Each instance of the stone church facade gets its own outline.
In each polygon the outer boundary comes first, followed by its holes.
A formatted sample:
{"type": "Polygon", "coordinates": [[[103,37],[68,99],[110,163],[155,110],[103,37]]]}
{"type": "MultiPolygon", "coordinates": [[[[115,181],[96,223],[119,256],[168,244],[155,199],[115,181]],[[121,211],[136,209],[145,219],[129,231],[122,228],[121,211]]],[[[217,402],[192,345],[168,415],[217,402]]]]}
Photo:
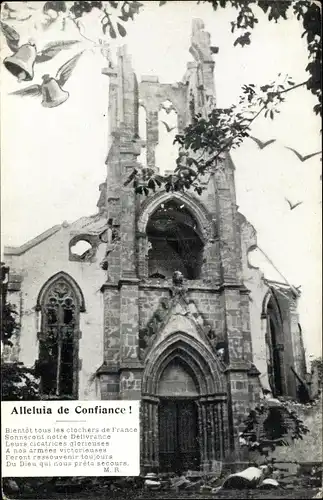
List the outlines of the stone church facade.
{"type": "Polygon", "coordinates": [[[141,459],[143,469],[157,468],[161,471],[208,468],[217,461],[224,461],[238,446],[237,434],[249,408],[259,400],[262,388],[270,389],[274,394],[296,398],[299,379],[305,377],[305,360],[297,309],[297,297],[292,287],[265,279],[260,270],[249,263],[248,254],[257,244],[255,229],[238,210],[235,194],[234,167],[229,154],[221,159],[221,166],[205,185],[202,194],[167,192],[160,188],[147,196],[135,193],[132,184],[125,182],[134,168],[139,169],[138,156],[145,147],[147,167],[158,171],[155,152],[158,142],[159,111],[167,100],[176,112],[179,133],[190,121],[193,113],[206,113],[214,99],[214,59],[217,49],[212,46],[201,20],[194,20],[190,48],[194,61],[188,63],[183,81],[172,84],[161,84],[156,77],[144,77],[138,82],[125,47],[119,51],[117,64],[102,70],[109,78],[110,147],[106,162],[107,174],[105,182],[101,184],[97,214],[54,227],[20,247],[5,247],[4,261],[10,266],[9,299],[20,312],[21,330],[16,339],[13,357],[32,367],[36,362],[41,378],[41,390],[44,398],[92,400],[141,399],[141,459]],[[146,111],[146,143],[139,137],[138,110],[141,105],[146,111]],[[79,242],[87,242],[88,250],[80,255],[72,251],[79,242]]]}

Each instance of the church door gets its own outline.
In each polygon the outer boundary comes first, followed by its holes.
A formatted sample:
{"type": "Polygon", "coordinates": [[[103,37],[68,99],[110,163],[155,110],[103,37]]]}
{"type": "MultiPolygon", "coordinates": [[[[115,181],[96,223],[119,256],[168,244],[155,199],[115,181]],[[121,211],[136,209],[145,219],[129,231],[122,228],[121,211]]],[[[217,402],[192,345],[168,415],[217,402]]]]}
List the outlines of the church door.
{"type": "Polygon", "coordinates": [[[198,469],[200,460],[199,453],[197,408],[196,403],[192,400],[184,399],[180,400],[166,399],[161,399],[159,411],[159,452],[160,470],[164,472],[171,471],[179,473],[183,472],[189,469],[194,470],[198,469]]]}

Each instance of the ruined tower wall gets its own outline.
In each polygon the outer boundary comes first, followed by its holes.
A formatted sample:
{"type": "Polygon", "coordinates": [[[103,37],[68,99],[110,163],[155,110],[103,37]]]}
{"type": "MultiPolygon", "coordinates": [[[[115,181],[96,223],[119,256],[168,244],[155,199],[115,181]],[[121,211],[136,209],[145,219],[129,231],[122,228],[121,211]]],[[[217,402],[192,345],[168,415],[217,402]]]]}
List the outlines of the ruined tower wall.
{"type": "MultiPolygon", "coordinates": [[[[205,189],[200,196],[193,193],[178,193],[166,194],[162,187],[147,196],[134,193],[133,184],[126,182],[134,169],[141,170],[138,159],[143,143],[138,134],[138,106],[143,106],[146,111],[146,167],[158,172],[155,152],[158,141],[158,115],[161,105],[167,100],[172,104],[177,114],[177,124],[179,133],[190,123],[193,113],[201,112],[205,115],[215,103],[214,90],[214,64],[213,55],[217,50],[211,47],[209,38],[201,21],[196,20],[193,25],[191,51],[194,61],[189,63],[183,81],[173,84],[159,84],[157,77],[144,77],[138,85],[129,57],[123,48],[119,53],[117,66],[107,70],[110,80],[110,101],[112,144],[107,160],[107,187],[106,214],[119,236],[107,246],[107,281],[102,287],[104,299],[104,362],[99,373],[102,398],[141,398],[142,378],[146,369],[145,360],[140,357],[140,333],[152,319],[162,300],[168,300],[173,283],[171,279],[150,278],[148,274],[149,244],[146,232],[148,222],[159,206],[171,200],[183,204],[195,217],[204,244],[200,278],[186,282],[186,300],[194,304],[215,359],[218,345],[224,349],[225,365],[221,369],[225,381],[226,409],[231,435],[231,447],[251,401],[258,397],[256,393],[259,388],[249,374],[252,358],[248,298],[248,294],[241,280],[242,271],[240,238],[234,187],[234,168],[230,158],[225,155],[220,161],[223,167],[209,178],[202,179],[205,189]]],[[[168,169],[174,169],[175,165],[169,165],[168,169]]],[[[154,339],[150,348],[154,350],[154,339]]]]}

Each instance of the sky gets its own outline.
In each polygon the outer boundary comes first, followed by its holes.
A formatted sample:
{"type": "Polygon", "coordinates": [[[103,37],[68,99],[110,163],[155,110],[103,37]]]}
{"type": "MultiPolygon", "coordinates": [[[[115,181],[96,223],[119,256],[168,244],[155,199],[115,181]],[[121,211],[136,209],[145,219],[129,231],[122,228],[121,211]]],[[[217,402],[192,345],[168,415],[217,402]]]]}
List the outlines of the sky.
{"type": "MultiPolygon", "coordinates": [[[[41,106],[41,98],[21,98],[7,94],[30,84],[20,83],[1,65],[1,143],[2,245],[20,245],[49,228],[66,220],[71,222],[82,216],[95,213],[99,193],[98,186],[106,177],[105,161],[108,150],[108,94],[109,78],[100,72],[108,63],[93,43],[82,40],[82,47],[86,50],[64,88],[71,94],[63,105],[50,109],[41,106]]],[[[304,87],[289,93],[278,117],[273,120],[260,118],[252,125],[252,135],[262,140],[277,139],[273,144],[262,150],[248,138],[240,148],[232,152],[235,168],[237,202],[239,209],[258,231],[258,245],[270,258],[288,282],[301,287],[302,295],[299,303],[300,321],[303,330],[307,358],[321,355],[321,164],[319,155],[303,163],[287,147],[295,148],[303,155],[321,150],[320,120],[312,111],[316,100],[304,87]],[[304,202],[291,212],[285,199],[304,202]]],[[[243,48],[232,46],[236,36],[230,33],[230,24],[236,12],[230,8],[220,9],[215,13],[209,4],[198,4],[194,1],[172,1],[159,8],[159,1],[144,2],[143,11],[126,25],[127,36],[111,43],[112,54],[118,45],[127,45],[137,75],[158,75],[160,82],[169,83],[181,80],[190,57],[189,50],[192,18],[201,18],[211,35],[211,44],[219,47],[219,52],[215,57],[215,80],[217,105],[222,108],[237,102],[241,87],[245,83],[265,84],[275,79],[279,73],[288,74],[296,83],[306,80],[307,51],[300,24],[295,17],[279,23],[269,22],[259,13],[259,23],[253,31],[251,45],[243,48]]],[[[81,38],[71,22],[63,33],[55,24],[44,33],[37,21],[11,24],[19,31],[22,44],[33,38],[40,50],[47,41],[81,38]]],[[[36,65],[34,83],[40,82],[44,72],[55,76],[57,69],[80,49],[76,48],[62,52],[49,62],[36,65]]],[[[267,278],[282,281],[281,275],[274,271],[260,251],[256,250],[250,257],[251,264],[261,267],[267,278]]],[[[95,11],[85,24],[84,33],[97,43],[99,38],[110,41],[99,32],[98,20],[95,11]]],[[[176,155],[163,153],[164,148],[160,146],[158,155],[171,169],[176,155]]],[[[11,54],[1,37],[1,59],[11,54]]],[[[9,2],[16,7],[22,11],[22,2],[9,2]]]]}

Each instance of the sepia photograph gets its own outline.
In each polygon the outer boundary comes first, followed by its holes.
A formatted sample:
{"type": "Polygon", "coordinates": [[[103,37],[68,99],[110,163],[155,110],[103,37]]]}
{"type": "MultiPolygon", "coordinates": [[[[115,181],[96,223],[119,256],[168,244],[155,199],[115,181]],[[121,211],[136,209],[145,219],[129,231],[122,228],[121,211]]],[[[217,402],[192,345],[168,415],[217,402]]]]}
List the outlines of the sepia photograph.
{"type": "Polygon", "coordinates": [[[0,37],[1,115],[1,307],[2,494],[6,499],[95,499],[322,498],[322,246],[321,242],[322,220],[322,5],[314,0],[185,0],[181,1],[9,1],[1,3],[0,37]]]}

